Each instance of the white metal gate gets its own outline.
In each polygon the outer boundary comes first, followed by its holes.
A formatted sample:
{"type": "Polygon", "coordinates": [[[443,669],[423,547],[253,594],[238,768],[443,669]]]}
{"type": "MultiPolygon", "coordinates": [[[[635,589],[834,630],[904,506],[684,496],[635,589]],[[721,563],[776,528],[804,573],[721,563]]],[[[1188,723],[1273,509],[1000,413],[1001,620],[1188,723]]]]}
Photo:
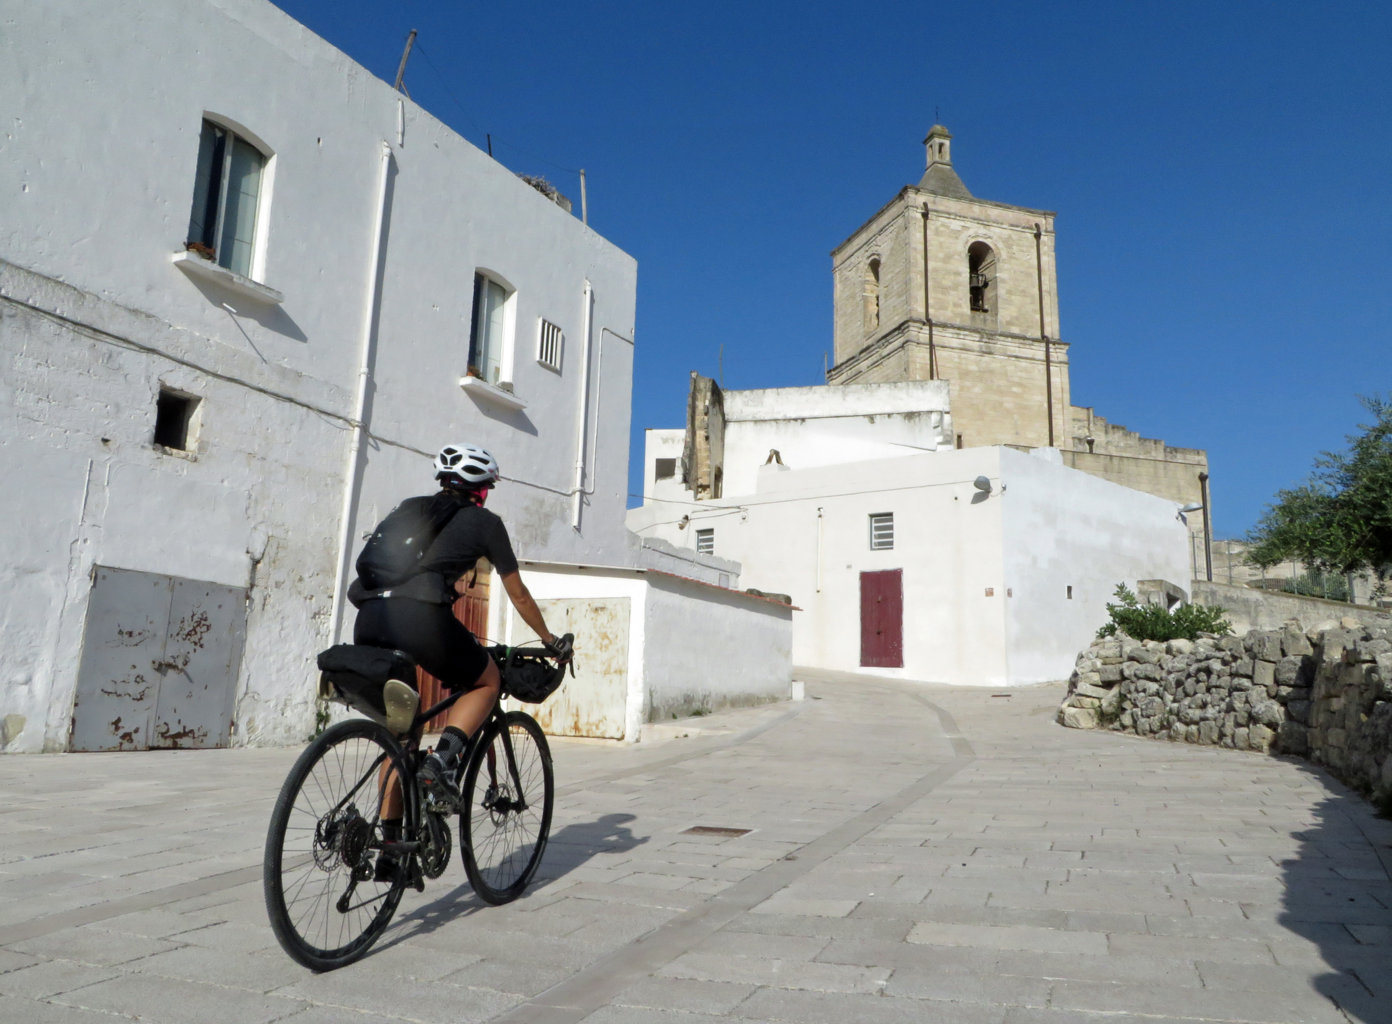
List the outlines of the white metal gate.
{"type": "MultiPolygon", "coordinates": [[[[574,633],[576,646],[575,677],[567,676],[563,685],[541,705],[525,705],[547,732],[556,735],[623,739],[627,704],[630,600],[626,597],[613,598],[557,599],[538,600],[548,627],[557,634],[574,633]]],[[[533,635],[513,610],[512,637],[519,638],[533,635]]]]}
{"type": "Polygon", "coordinates": [[[237,676],[244,645],[247,591],[242,588],[137,571],[97,567],[89,602],[73,717],[71,750],[92,751],[220,747],[228,744],[237,676]]]}

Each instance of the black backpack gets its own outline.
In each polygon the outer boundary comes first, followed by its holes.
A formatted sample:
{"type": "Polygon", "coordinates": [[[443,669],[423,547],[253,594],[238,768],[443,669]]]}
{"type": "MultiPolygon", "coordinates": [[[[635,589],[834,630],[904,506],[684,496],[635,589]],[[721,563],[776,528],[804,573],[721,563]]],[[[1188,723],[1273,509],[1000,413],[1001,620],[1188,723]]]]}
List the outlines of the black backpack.
{"type": "Polygon", "coordinates": [[[367,541],[356,562],[357,575],[364,586],[372,590],[399,585],[417,574],[419,563],[434,540],[462,506],[448,493],[408,499],[404,501],[381,522],[367,541]]]}

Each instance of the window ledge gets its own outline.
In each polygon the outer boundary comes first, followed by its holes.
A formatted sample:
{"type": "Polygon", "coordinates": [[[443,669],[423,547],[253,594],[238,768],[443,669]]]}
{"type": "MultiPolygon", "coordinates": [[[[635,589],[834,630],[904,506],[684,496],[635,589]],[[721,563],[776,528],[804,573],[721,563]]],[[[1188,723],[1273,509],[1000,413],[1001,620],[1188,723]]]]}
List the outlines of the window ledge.
{"type": "Polygon", "coordinates": [[[460,379],[460,387],[464,392],[481,401],[509,410],[518,411],[526,408],[526,403],[511,392],[496,385],[490,384],[480,377],[465,376],[460,379]]]}
{"type": "Polygon", "coordinates": [[[173,253],[172,262],[189,276],[216,284],[233,292],[242,298],[265,305],[279,305],[285,300],[283,293],[266,285],[259,283],[189,251],[173,253]]]}

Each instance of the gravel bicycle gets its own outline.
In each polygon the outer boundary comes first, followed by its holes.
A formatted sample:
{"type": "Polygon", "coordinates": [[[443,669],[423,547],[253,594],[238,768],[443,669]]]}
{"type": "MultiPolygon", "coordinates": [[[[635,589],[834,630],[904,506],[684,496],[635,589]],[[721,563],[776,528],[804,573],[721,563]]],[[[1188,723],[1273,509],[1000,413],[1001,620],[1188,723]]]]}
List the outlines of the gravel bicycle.
{"type": "MultiPolygon", "coordinates": [[[[488,904],[500,905],[520,897],[535,874],[548,840],[554,797],[553,769],[548,743],[537,721],[521,710],[504,710],[497,701],[465,752],[458,794],[426,797],[415,778],[426,752],[419,745],[426,723],[455,703],[465,691],[456,691],[425,710],[419,710],[414,660],[400,651],[339,644],[320,654],[321,694],[366,715],[330,726],[301,753],[282,787],[271,816],[263,862],[264,897],[273,932],[287,955],[315,972],[345,966],[363,956],[389,924],[408,885],[423,892],[425,880],[440,878],[452,856],[450,817],[458,813],[461,858],[473,891],[488,904]],[[384,836],[381,817],[386,797],[399,786],[403,814],[399,839],[384,836]]],[[[570,660],[545,647],[488,647],[501,672],[501,694],[536,704],[559,686],[570,660]]],[[[574,637],[567,633],[560,645],[568,653],[574,637]]]]}

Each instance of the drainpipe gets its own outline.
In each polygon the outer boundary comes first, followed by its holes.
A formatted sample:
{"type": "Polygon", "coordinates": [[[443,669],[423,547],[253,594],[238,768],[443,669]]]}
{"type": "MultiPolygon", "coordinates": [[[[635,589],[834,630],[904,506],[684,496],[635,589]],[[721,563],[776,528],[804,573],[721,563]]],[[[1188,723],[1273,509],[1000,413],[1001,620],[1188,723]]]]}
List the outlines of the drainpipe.
{"type": "Polygon", "coordinates": [[[351,531],[354,509],[358,495],[361,473],[360,457],[368,426],[364,420],[369,390],[371,386],[381,279],[383,268],[386,209],[390,184],[392,153],[390,145],[383,140],[380,155],[380,184],[375,214],[371,271],[363,312],[363,325],[356,404],[352,422],[345,483],[341,510],[338,542],[339,560],[333,593],[331,617],[331,639],[336,642],[341,628],[348,574],[354,547],[351,531]]]}
{"type": "Polygon", "coordinates": [[[1204,546],[1206,573],[1206,578],[1210,583],[1213,579],[1212,569],[1209,497],[1208,484],[1209,476],[1208,472],[1199,472],[1198,477],[1201,489],[1201,499],[1203,508],[1204,546]]]}
{"type": "Polygon", "coordinates": [[[928,224],[930,213],[926,201],[922,209],[923,249],[924,263],[923,286],[925,320],[928,332],[929,360],[929,380],[937,380],[937,369],[934,336],[934,323],[931,315],[929,273],[929,237],[928,224]]]}
{"type": "Polygon", "coordinates": [[[823,585],[823,568],[824,518],[823,507],[817,507],[816,562],[816,592],[821,594],[823,585]]]}
{"type": "Polygon", "coordinates": [[[1048,443],[1050,447],[1055,447],[1055,437],[1053,415],[1051,354],[1051,342],[1046,332],[1044,300],[1042,282],[1042,230],[1040,225],[1036,222],[1035,231],[1037,280],[1037,288],[1039,308],[1039,327],[1044,346],[1046,377],[1046,406],[1048,418],[1048,443]]]}
{"type": "Polygon", "coordinates": [[[575,531],[580,532],[584,492],[584,482],[586,470],[586,453],[589,416],[590,365],[592,350],[592,318],[593,296],[591,283],[586,279],[584,288],[583,338],[584,342],[578,401],[578,417],[572,526],[575,531]]]}

